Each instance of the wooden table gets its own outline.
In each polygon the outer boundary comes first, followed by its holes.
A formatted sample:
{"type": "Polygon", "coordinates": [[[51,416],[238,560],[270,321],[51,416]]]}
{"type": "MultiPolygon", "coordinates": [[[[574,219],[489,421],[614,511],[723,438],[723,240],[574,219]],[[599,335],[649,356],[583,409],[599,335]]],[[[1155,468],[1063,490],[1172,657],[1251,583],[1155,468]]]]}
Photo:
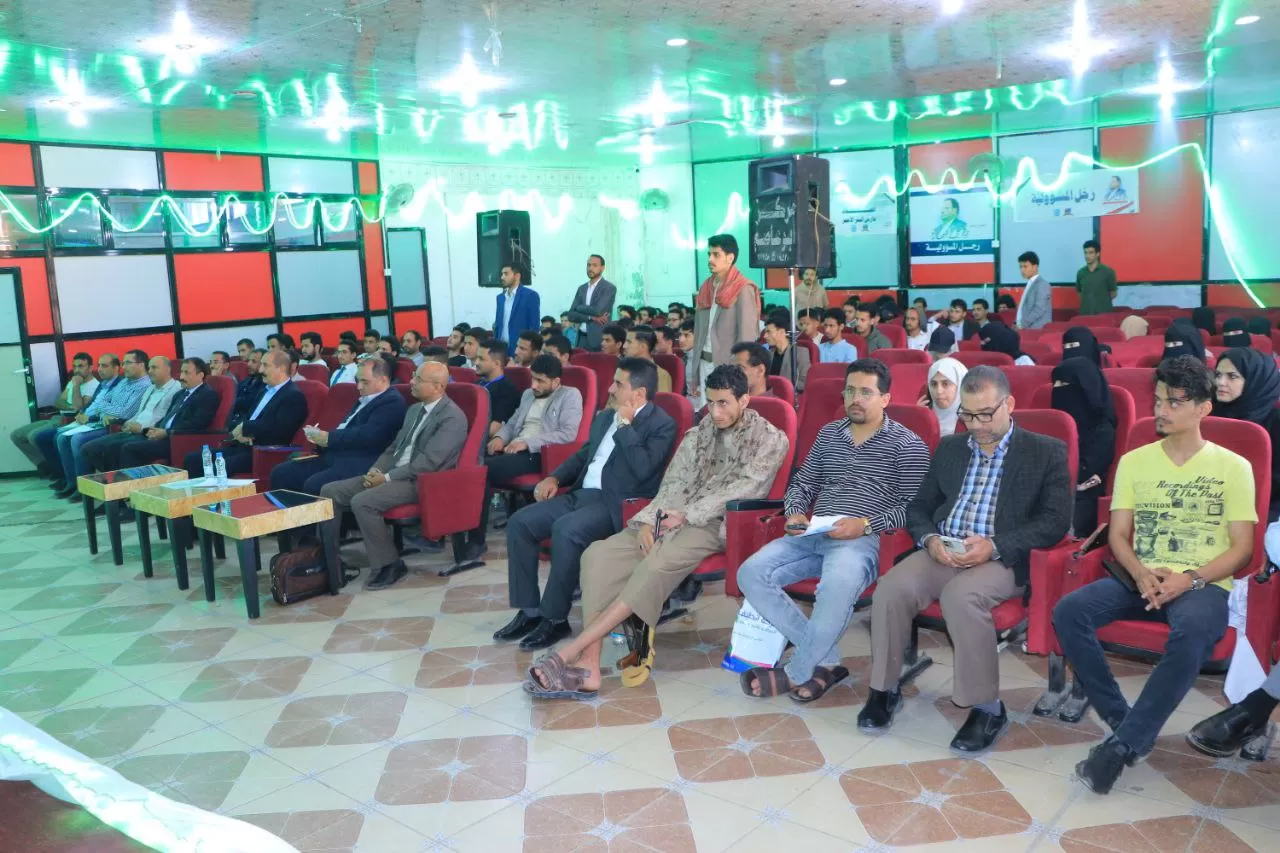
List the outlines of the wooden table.
{"type": "Polygon", "coordinates": [[[77,480],[77,488],[82,497],[90,554],[98,554],[94,501],[105,502],[108,530],[114,564],[118,566],[123,565],[123,557],[120,527],[119,506],[134,490],[160,485],[164,483],[188,479],[186,470],[165,465],[153,464],[113,471],[79,476],[77,480]]]}
{"type": "Polygon", "coordinates": [[[129,496],[130,503],[135,510],[144,577],[153,577],[153,570],[148,520],[150,516],[169,520],[172,533],[170,539],[178,588],[185,591],[189,586],[188,567],[186,556],[187,545],[194,541],[194,532],[190,518],[193,508],[255,494],[256,489],[253,483],[238,485],[206,485],[203,480],[183,481],[180,488],[169,485],[152,486],[134,490],[129,496]]]}
{"type": "Polygon", "coordinates": [[[200,535],[202,572],[205,586],[206,601],[215,601],[215,593],[211,549],[212,535],[217,534],[236,540],[248,615],[252,619],[260,616],[257,574],[261,569],[260,560],[259,537],[315,524],[319,527],[328,577],[330,594],[337,595],[341,587],[337,537],[330,524],[324,523],[335,517],[331,499],[287,490],[272,490],[262,493],[192,509],[191,518],[200,535]]]}

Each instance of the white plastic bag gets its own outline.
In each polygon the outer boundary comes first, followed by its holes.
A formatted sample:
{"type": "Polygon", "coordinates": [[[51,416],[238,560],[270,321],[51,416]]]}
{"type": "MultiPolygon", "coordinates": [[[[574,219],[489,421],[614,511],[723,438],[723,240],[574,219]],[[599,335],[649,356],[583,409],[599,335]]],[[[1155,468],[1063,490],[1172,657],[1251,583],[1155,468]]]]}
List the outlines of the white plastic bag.
{"type": "Polygon", "coordinates": [[[736,672],[741,672],[754,667],[774,667],[785,649],[787,640],[773,625],[765,620],[748,602],[744,601],[736,618],[731,637],[730,646],[721,664],[723,668],[736,672]]]}

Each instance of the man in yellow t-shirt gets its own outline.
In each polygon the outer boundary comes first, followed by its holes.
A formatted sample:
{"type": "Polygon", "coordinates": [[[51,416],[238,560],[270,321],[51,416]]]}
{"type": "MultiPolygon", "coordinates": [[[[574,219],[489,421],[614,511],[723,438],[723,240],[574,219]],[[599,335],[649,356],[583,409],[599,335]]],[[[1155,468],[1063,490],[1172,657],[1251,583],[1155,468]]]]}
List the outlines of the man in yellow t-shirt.
{"type": "Polygon", "coordinates": [[[1212,411],[1215,378],[1202,361],[1188,355],[1163,361],[1156,369],[1155,427],[1162,440],[1125,454],[1118,466],[1111,510],[1109,542],[1116,563],[1133,579],[1135,592],[1111,576],[1066,595],[1053,610],[1053,624],[1061,646],[1080,686],[1113,733],[1075,767],[1077,777],[1096,793],[1107,794],[1123,769],[1151,751],[1161,728],[1194,683],[1205,660],[1227,629],[1230,580],[1252,557],[1256,513],[1254,479],[1249,461],[1201,437],[1200,424],[1212,411]],[[1131,709],[1123,696],[1104,657],[1096,630],[1118,620],[1162,621],[1170,627],[1166,650],[1131,709]]]}

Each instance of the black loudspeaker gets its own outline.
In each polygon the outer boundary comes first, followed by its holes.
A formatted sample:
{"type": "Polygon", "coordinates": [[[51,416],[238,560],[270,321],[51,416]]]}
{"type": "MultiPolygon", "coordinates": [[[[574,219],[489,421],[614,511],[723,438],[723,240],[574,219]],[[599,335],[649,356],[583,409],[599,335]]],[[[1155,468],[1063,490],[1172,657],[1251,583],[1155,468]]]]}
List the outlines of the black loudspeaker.
{"type": "Polygon", "coordinates": [[[476,213],[478,271],[479,287],[502,288],[501,273],[503,266],[514,263],[521,266],[524,272],[521,285],[527,286],[532,284],[532,270],[530,260],[530,216],[527,211],[511,210],[497,210],[476,213]]]}
{"type": "Polygon", "coordinates": [[[832,234],[829,197],[830,166],[828,160],[813,156],[785,156],[752,161],[748,164],[750,207],[749,220],[750,268],[832,268],[832,234]]]}

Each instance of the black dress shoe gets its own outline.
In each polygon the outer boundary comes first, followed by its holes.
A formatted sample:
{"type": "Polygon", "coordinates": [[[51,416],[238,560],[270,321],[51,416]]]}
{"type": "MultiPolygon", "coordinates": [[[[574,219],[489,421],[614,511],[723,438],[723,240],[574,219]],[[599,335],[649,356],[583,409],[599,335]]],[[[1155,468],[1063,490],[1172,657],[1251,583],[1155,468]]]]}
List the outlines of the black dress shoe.
{"type": "Polygon", "coordinates": [[[78,491],[73,484],[72,486],[66,486],[54,492],[54,497],[60,499],[67,499],[78,494],[78,491]]]}
{"type": "Polygon", "coordinates": [[[71,503],[81,503],[83,500],[83,496],[77,491],[65,496],[71,503]]]}
{"type": "Polygon", "coordinates": [[[556,622],[543,618],[532,632],[521,641],[520,646],[521,651],[534,651],[548,648],[561,640],[570,636],[572,632],[570,625],[567,621],[556,622]]]}
{"type": "Polygon", "coordinates": [[[1195,725],[1186,735],[1187,743],[1198,751],[1214,757],[1229,757],[1235,755],[1249,741],[1263,734],[1267,727],[1267,719],[1257,722],[1241,705],[1233,705],[1195,725]]]}
{"type": "Polygon", "coordinates": [[[867,700],[857,717],[857,725],[861,731],[869,733],[881,732],[887,730],[892,723],[894,717],[902,705],[902,695],[900,691],[891,692],[871,689],[867,700]]]}
{"type": "Polygon", "coordinates": [[[392,586],[407,575],[407,565],[401,560],[397,560],[385,566],[369,578],[364,587],[366,590],[375,591],[386,589],[392,586]]]}
{"type": "Polygon", "coordinates": [[[977,708],[972,708],[966,721],[951,742],[951,749],[965,753],[977,753],[989,749],[1008,726],[1007,710],[1002,705],[999,715],[994,715],[977,708]]]}
{"type": "Polygon", "coordinates": [[[1095,793],[1102,795],[1108,794],[1126,765],[1132,766],[1135,758],[1135,752],[1113,736],[1091,749],[1087,758],[1075,766],[1075,776],[1095,793]]]}
{"type": "Polygon", "coordinates": [[[67,489],[67,483],[65,479],[58,477],[47,484],[49,488],[55,492],[61,491],[67,489]]]}
{"type": "Polygon", "coordinates": [[[523,610],[519,610],[508,624],[494,633],[492,638],[496,641],[503,642],[517,640],[523,638],[536,628],[541,623],[541,618],[537,616],[529,616],[523,610]]]}

